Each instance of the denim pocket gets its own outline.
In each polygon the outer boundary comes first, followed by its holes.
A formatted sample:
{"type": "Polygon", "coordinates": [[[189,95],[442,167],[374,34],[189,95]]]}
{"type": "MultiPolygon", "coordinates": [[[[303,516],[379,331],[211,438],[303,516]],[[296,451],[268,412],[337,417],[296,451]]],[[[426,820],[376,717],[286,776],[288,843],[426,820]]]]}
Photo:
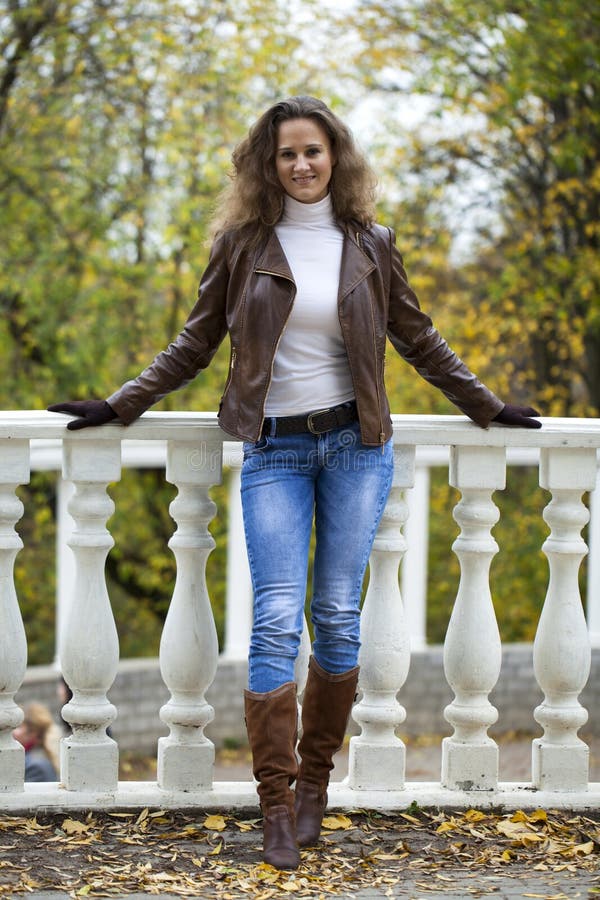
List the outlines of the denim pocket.
{"type": "Polygon", "coordinates": [[[258,441],[252,442],[244,441],[242,446],[244,459],[245,459],[254,454],[266,450],[268,447],[271,439],[267,436],[261,436],[258,441]]]}

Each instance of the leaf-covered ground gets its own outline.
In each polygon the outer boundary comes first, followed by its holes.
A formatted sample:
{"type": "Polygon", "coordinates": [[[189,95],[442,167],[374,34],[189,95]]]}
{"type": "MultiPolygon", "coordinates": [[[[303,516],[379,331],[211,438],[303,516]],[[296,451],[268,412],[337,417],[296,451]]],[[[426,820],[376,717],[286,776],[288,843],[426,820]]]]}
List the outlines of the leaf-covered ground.
{"type": "MultiPolygon", "coordinates": [[[[145,809],[138,813],[91,813],[87,815],[40,815],[33,817],[0,816],[0,897],[35,891],[63,890],[73,897],[109,897],[138,892],[175,894],[180,897],[214,896],[219,900],[247,897],[263,900],[285,893],[324,898],[376,887],[388,894],[409,875],[423,894],[453,884],[456,875],[497,874],[511,879],[526,872],[547,873],[549,886],[554,875],[571,876],[575,885],[579,876],[600,874],[600,813],[584,815],[546,810],[498,814],[471,810],[464,812],[411,810],[387,815],[359,811],[325,817],[320,845],[302,852],[302,865],[295,873],[280,872],[261,862],[261,820],[227,815],[177,813],[145,809]]],[[[498,890],[477,887],[478,896],[498,890]]]]}

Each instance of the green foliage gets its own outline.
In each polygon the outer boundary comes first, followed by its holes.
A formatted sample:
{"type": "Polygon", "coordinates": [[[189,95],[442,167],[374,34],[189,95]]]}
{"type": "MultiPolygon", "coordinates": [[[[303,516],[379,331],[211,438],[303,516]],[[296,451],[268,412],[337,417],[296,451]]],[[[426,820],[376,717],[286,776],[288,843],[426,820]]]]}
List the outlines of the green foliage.
{"type": "MultiPolygon", "coordinates": [[[[0,406],[38,409],[58,400],[105,396],[138,371],[177,334],[192,303],[207,254],[206,227],[229,168],[230,151],[259,111],[282,94],[319,93],[344,116],[366,95],[383,97],[381,121],[370,130],[371,154],[382,182],[381,219],[394,226],[412,283],[440,330],[473,370],[504,399],[537,403],[547,415],[591,415],[600,411],[600,199],[599,12],[584,0],[535,0],[525,3],[448,0],[358,2],[353,16],[321,6],[307,33],[279,0],[225,0],[221,3],[127,0],[0,0],[0,349],[0,406]],[[408,119],[418,96],[426,113],[408,119]],[[458,231],[463,234],[461,255],[454,248],[458,231]],[[467,240],[462,219],[472,224],[467,240]]],[[[106,566],[123,655],[155,653],[173,584],[174,565],[167,543],[174,527],[167,508],[174,491],[160,472],[127,473],[111,490],[118,507],[110,524],[116,543],[106,566]]],[[[501,551],[492,564],[493,591],[504,639],[531,638],[548,576],[540,551],[544,531],[541,493],[525,470],[511,470],[509,488],[496,499],[504,515],[495,530],[501,551]]],[[[50,474],[38,474],[22,492],[28,513],[19,525],[26,547],[17,557],[16,580],[26,622],[32,663],[51,660],[53,653],[53,488],[50,474]]],[[[451,551],[453,490],[437,475],[432,503],[429,637],[441,640],[456,591],[459,568],[451,551]]],[[[394,412],[447,413],[455,410],[390,350],[386,373],[394,412]]],[[[216,409],[226,374],[229,348],[222,346],[208,372],[160,404],[158,409],[216,409]]],[[[225,577],[226,485],[212,490],[220,511],[211,525],[218,546],[208,560],[207,577],[222,638],[225,577]]]]}
{"type": "Polygon", "coordinates": [[[447,297],[456,335],[464,346],[479,348],[477,371],[508,397],[535,400],[548,415],[595,415],[600,409],[600,125],[599,8],[581,0],[535,0],[529,3],[427,0],[422,3],[359,2],[355,24],[365,39],[357,58],[362,82],[387,93],[387,127],[394,130],[398,145],[393,196],[400,196],[398,220],[410,209],[414,183],[419,183],[415,197],[427,195],[427,206],[445,210],[446,222],[456,223],[464,216],[474,224],[468,263],[455,280],[456,293],[447,297]],[[402,110],[418,94],[429,112],[421,124],[407,131],[402,110]]]}

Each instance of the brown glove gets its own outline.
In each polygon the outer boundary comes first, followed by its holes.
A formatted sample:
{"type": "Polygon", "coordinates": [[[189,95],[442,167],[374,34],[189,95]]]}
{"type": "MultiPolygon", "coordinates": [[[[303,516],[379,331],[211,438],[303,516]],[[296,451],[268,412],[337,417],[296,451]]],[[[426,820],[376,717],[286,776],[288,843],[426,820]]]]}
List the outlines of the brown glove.
{"type": "Polygon", "coordinates": [[[48,407],[48,411],[70,414],[79,417],[66,425],[69,430],[77,430],[85,427],[102,425],[117,418],[117,414],[106,401],[92,400],[87,400],[83,401],[72,401],[52,405],[48,407]]]}
{"type": "Polygon", "coordinates": [[[542,428],[542,423],[531,417],[537,417],[541,415],[538,411],[531,407],[526,407],[506,404],[503,408],[492,421],[505,425],[516,427],[534,428],[542,428]]]}

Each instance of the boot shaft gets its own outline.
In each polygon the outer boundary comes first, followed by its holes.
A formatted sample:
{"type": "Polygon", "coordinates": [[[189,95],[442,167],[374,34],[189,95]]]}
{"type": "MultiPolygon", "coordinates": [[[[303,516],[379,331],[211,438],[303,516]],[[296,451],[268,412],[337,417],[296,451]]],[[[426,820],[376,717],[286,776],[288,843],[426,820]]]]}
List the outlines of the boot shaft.
{"type": "Polygon", "coordinates": [[[301,759],[299,779],[322,785],[326,789],[330,772],[333,767],[333,756],[342,745],[351,709],[356,695],[359,667],[337,674],[328,673],[311,657],[308,676],[302,704],[302,736],[298,748],[301,759]]]}
{"type": "Polygon", "coordinates": [[[297,736],[297,710],[296,683],[289,682],[272,691],[264,693],[244,691],[246,727],[252,755],[254,776],[258,783],[258,792],[263,812],[274,806],[284,805],[293,810],[293,795],[289,787],[296,778],[298,767],[295,751],[297,736]]]}

